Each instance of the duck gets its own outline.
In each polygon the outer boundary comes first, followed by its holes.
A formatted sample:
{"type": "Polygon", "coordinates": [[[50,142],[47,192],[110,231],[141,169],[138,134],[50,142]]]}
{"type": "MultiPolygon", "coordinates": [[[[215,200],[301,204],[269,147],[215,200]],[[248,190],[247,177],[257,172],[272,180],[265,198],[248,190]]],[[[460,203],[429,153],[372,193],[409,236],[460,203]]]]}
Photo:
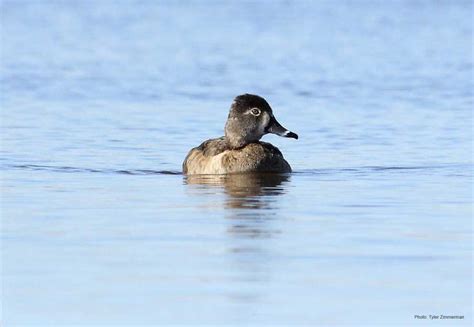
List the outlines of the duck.
{"type": "Polygon", "coordinates": [[[246,93],[238,96],[232,102],[224,130],[224,136],[207,140],[198,146],[191,149],[184,160],[182,167],[184,175],[213,174],[252,173],[289,173],[293,170],[279,149],[271,144],[259,140],[266,134],[271,133],[288,138],[298,139],[298,135],[284,128],[276,119],[268,102],[261,96],[246,93]]]}

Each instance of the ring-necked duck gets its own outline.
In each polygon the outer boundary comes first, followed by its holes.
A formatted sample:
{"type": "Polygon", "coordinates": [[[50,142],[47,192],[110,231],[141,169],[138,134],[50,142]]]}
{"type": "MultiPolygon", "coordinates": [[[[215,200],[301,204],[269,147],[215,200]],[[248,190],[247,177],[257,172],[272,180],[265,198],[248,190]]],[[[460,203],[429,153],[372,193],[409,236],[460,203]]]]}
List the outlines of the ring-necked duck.
{"type": "Polygon", "coordinates": [[[298,139],[298,135],[289,131],[281,125],[274,116],[271,107],[264,98],[256,95],[246,94],[235,97],[231,107],[225,127],[225,136],[219,138],[207,140],[199,146],[190,150],[183,163],[183,173],[188,175],[195,174],[219,174],[253,172],[265,172],[282,173],[291,172],[291,168],[278,148],[268,143],[259,141],[264,134],[273,133],[285,137],[298,139]]]}

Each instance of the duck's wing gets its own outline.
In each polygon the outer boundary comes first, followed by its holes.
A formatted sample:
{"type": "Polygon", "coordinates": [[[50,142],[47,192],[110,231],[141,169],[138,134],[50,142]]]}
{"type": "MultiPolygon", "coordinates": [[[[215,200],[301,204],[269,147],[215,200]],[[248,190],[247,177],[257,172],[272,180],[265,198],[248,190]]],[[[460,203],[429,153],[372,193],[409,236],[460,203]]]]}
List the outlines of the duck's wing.
{"type": "Polygon", "coordinates": [[[258,142],[264,147],[265,151],[273,155],[284,157],[283,156],[281,152],[278,148],[274,146],[270,143],[265,142],[261,141],[258,142]]]}
{"type": "Polygon", "coordinates": [[[278,172],[283,173],[292,172],[291,167],[288,163],[284,158],[280,150],[276,147],[269,143],[260,141],[259,143],[262,147],[265,154],[261,156],[261,160],[258,163],[257,171],[268,172],[278,172]]]}
{"type": "Polygon", "coordinates": [[[183,174],[196,174],[203,173],[209,162],[212,161],[212,157],[216,156],[225,151],[229,149],[228,145],[224,137],[214,139],[210,139],[204,142],[200,145],[190,150],[183,163],[183,174]]]}
{"type": "Polygon", "coordinates": [[[254,142],[256,143],[251,143],[240,149],[225,151],[220,159],[222,165],[225,169],[225,173],[261,172],[284,173],[291,172],[291,168],[290,166],[283,157],[282,153],[278,149],[278,148],[269,143],[263,142],[254,142]]]}

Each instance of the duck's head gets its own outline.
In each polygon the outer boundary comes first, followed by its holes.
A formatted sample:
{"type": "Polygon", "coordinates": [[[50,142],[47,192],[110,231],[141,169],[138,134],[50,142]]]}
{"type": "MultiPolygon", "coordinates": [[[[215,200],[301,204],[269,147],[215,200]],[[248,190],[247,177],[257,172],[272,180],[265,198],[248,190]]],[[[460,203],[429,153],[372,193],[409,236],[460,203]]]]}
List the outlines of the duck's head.
{"type": "Polygon", "coordinates": [[[276,134],[280,136],[298,139],[298,135],[286,129],[278,122],[274,116],[271,108],[265,99],[259,96],[250,94],[244,94],[236,97],[230,109],[229,115],[225,127],[225,137],[232,148],[239,148],[253,142],[257,142],[264,135],[268,133],[276,134]]]}

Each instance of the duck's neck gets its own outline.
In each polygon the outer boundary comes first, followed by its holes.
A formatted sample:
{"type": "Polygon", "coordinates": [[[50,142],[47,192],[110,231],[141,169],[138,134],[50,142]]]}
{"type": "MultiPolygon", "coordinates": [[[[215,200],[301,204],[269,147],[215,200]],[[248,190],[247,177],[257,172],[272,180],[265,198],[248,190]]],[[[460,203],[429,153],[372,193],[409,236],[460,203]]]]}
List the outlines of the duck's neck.
{"type": "Polygon", "coordinates": [[[240,148],[248,144],[248,142],[245,137],[243,132],[239,127],[235,118],[229,116],[225,126],[225,139],[228,145],[231,149],[235,149],[240,148]]]}
{"type": "Polygon", "coordinates": [[[236,149],[241,148],[251,143],[256,142],[262,137],[259,137],[242,127],[239,123],[235,117],[229,117],[226,123],[225,128],[225,139],[228,145],[232,149],[236,149]]]}
{"type": "Polygon", "coordinates": [[[228,145],[231,149],[236,149],[241,148],[248,144],[249,142],[245,140],[245,138],[240,135],[234,135],[231,133],[227,133],[226,131],[225,138],[225,139],[228,145]]]}

